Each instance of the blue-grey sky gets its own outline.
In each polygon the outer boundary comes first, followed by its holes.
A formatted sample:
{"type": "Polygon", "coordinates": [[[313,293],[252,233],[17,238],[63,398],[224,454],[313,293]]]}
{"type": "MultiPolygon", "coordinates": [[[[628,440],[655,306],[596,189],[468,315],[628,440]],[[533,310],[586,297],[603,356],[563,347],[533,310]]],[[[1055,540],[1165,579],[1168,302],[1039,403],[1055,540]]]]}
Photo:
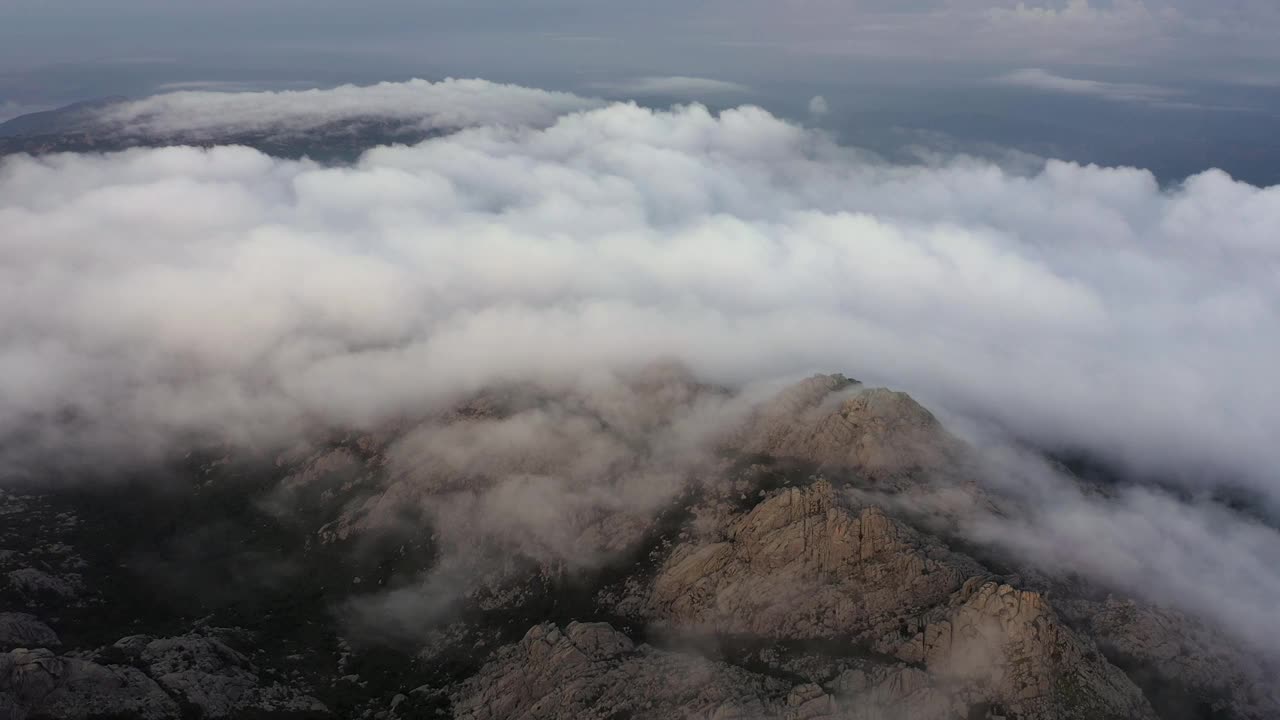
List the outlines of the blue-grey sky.
{"type": "Polygon", "coordinates": [[[748,103],[821,124],[862,145],[912,144],[927,136],[957,150],[990,143],[1042,155],[1113,164],[1138,164],[1175,178],[1214,165],[1261,184],[1278,180],[1263,170],[1280,166],[1280,146],[1270,139],[1280,104],[1280,4],[1272,0],[733,0],[622,2],[618,0],[220,0],[0,0],[0,118],[104,95],[140,96],[175,89],[283,89],[413,78],[477,77],[605,97],[631,97],[657,105],[692,99],[722,107],[748,103]],[[806,110],[816,95],[830,111],[819,120],[806,110]]]}
{"type": "Polygon", "coordinates": [[[229,0],[213,3],[190,0],[5,0],[0,5],[0,61],[17,72],[65,62],[201,62],[222,57],[298,70],[327,56],[332,62],[320,71],[381,64],[399,71],[434,64],[513,72],[530,69],[570,73],[597,69],[761,73],[787,73],[790,67],[848,65],[850,71],[893,77],[895,68],[923,65],[938,73],[960,73],[997,66],[1088,65],[1104,76],[1148,75],[1220,82],[1278,83],[1280,6],[1270,0],[773,0],[733,0],[622,2],[615,0],[374,0],[358,3],[329,0],[229,0]]]}

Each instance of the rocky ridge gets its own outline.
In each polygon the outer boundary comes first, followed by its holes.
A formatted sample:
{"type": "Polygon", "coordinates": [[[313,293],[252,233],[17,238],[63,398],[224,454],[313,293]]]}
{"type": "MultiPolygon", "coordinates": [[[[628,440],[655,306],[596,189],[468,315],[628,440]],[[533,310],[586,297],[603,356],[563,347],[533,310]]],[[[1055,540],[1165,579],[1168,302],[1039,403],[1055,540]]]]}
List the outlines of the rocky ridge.
{"type": "Polygon", "coordinates": [[[58,655],[48,648],[17,648],[0,655],[0,719],[15,720],[30,718],[81,720],[106,717],[145,720],[182,720],[191,717],[213,720],[246,717],[330,718],[331,714],[321,702],[290,687],[262,679],[245,657],[208,633],[159,639],[133,635],[91,654],[58,655]]]}
{"type": "MultiPolygon", "coordinates": [[[[976,464],[931,414],[903,393],[867,388],[840,375],[809,378],[735,418],[732,432],[704,436],[714,453],[694,452],[682,440],[727,406],[725,391],[696,384],[668,368],[637,380],[576,395],[503,390],[466,401],[449,413],[280,455],[267,470],[218,457],[185,471],[200,479],[194,505],[219,524],[239,513],[255,524],[232,541],[268,542],[299,564],[280,582],[161,623],[143,618],[104,643],[87,639],[81,617],[120,606],[116,588],[101,581],[91,546],[70,539],[84,519],[35,495],[6,494],[0,512],[28,524],[3,535],[7,601],[25,611],[0,617],[0,718],[88,717],[84,708],[119,717],[270,717],[659,718],[1069,718],[1258,719],[1280,716],[1268,669],[1185,617],[978,556],[939,526],[920,524],[891,500],[938,486],[987,507],[999,504],[968,477],[976,464]],[[391,639],[378,626],[350,625],[348,607],[363,607],[380,621],[409,608],[391,639]],[[254,631],[218,630],[196,611],[239,622],[263,614],[254,631]],[[35,572],[48,579],[42,589],[28,587],[35,572]],[[260,609],[264,592],[281,604],[260,609]]],[[[233,555],[240,567],[259,555],[233,555]]]]}

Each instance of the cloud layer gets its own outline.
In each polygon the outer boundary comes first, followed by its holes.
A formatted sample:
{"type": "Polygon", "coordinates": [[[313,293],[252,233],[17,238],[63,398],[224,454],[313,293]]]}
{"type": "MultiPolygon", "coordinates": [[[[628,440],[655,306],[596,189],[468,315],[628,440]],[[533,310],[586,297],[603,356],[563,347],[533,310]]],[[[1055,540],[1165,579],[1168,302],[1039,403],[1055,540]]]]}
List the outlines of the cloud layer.
{"type": "MultiPolygon", "coordinates": [[[[841,369],[910,389],[943,406],[995,419],[1039,442],[1083,447],[1155,472],[1201,471],[1244,481],[1273,499],[1280,413],[1269,360],[1276,352],[1278,189],[1253,188],[1211,171],[1163,192],[1148,172],[1052,163],[1028,178],[963,158],[935,167],[886,167],[749,106],[715,116],[696,106],[660,113],[622,104],[564,116],[543,130],[509,124],[587,100],[466,82],[425,87],[433,104],[448,90],[444,112],[459,120],[505,119],[415,147],[374,149],[351,169],[282,161],[242,148],[140,150],[114,155],[6,159],[0,173],[5,338],[0,346],[0,428],[7,436],[59,415],[145,435],[217,427],[255,433],[305,416],[359,423],[496,380],[675,355],[714,379],[735,381],[815,369],[841,369]]],[[[333,108],[307,106],[311,94],[279,94],[302,105],[263,111],[262,96],[179,94],[141,103],[133,116],[173,126],[319,121],[370,108],[333,95],[333,108]]]]}
{"type": "Polygon", "coordinates": [[[1114,83],[1074,78],[1057,75],[1040,68],[1025,68],[999,76],[993,80],[997,83],[1009,86],[1049,92],[1084,95],[1125,102],[1150,102],[1167,99],[1178,94],[1178,91],[1153,85],[1129,83],[1114,83]]]}
{"type": "Polygon", "coordinates": [[[230,132],[283,130],[300,132],[330,124],[373,118],[413,122],[419,130],[452,129],[477,125],[547,126],[563,113],[599,106],[599,102],[571,95],[471,79],[448,79],[438,82],[416,79],[403,82],[385,82],[367,86],[346,85],[327,89],[233,92],[212,89],[186,90],[155,95],[143,99],[112,105],[96,114],[94,119],[129,133],[191,137],[213,137],[230,132]]]}

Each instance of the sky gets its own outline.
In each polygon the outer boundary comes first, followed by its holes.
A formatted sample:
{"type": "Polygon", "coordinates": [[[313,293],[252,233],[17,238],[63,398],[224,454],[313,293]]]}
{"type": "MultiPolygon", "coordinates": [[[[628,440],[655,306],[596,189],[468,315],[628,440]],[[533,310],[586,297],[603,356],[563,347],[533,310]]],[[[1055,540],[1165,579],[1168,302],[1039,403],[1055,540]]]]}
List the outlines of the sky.
{"type": "Polygon", "coordinates": [[[1280,10],[1266,0],[1227,0],[1211,3],[1188,0],[864,0],[714,0],[690,3],[661,0],[641,6],[616,0],[413,1],[383,0],[357,4],[327,0],[232,0],[214,5],[186,0],[45,1],[7,0],[0,8],[0,39],[6,63],[28,68],[53,63],[94,61],[191,60],[210,53],[284,64],[313,56],[376,59],[389,66],[417,61],[471,63],[488,57],[487,68],[513,71],[523,65],[562,72],[677,67],[703,74],[743,64],[746,72],[760,72],[780,57],[816,66],[821,58],[869,61],[871,73],[890,73],[904,65],[938,74],[981,72],[994,67],[1070,66],[1095,69],[1108,77],[1129,74],[1219,82],[1272,83],[1280,80],[1274,64],[1280,54],[1271,40],[1280,28],[1280,10]]]}
{"type": "Polygon", "coordinates": [[[213,6],[188,0],[116,0],[108,3],[85,0],[5,0],[7,40],[27,39],[8,51],[38,50],[44,61],[91,53],[122,54],[129,50],[220,47],[231,41],[248,48],[269,40],[286,49],[325,49],[336,38],[363,40],[380,37],[409,46],[412,37],[443,32],[477,36],[517,31],[591,35],[612,39],[646,38],[655,30],[669,30],[674,39],[705,44],[752,42],[802,53],[867,54],[888,57],[957,57],[963,60],[1046,61],[1088,48],[1099,53],[1089,64],[1120,65],[1162,60],[1200,61],[1207,58],[1224,67],[1239,59],[1275,58],[1277,51],[1266,38],[1280,20],[1276,7],[1265,0],[1227,0],[1213,4],[1186,0],[879,0],[844,2],[837,0],[713,0],[691,3],[662,0],[640,7],[617,0],[515,0],[507,3],[494,0],[381,0],[359,5],[333,0],[232,0],[213,6]],[[934,47],[902,45],[896,41],[902,36],[939,41],[934,47]],[[71,40],[90,35],[97,42],[77,47],[71,40]],[[1224,37],[1237,41],[1224,46],[1224,37]]]}
{"type": "Polygon", "coordinates": [[[359,5],[331,0],[204,3],[187,0],[118,0],[113,2],[4,0],[0,4],[0,119],[105,95],[139,96],[180,88],[287,89],[422,78],[475,77],[616,99],[631,98],[658,107],[694,99],[720,108],[752,102],[791,119],[816,120],[807,110],[814,96],[826,99],[821,125],[846,141],[899,157],[926,150],[992,154],[992,145],[1050,158],[1150,168],[1166,183],[1214,166],[1257,184],[1280,182],[1280,145],[1271,130],[1280,114],[1280,9],[1265,0],[1021,0],[865,0],[759,0],[633,3],[577,0],[455,1],[376,0],[359,5]]]}

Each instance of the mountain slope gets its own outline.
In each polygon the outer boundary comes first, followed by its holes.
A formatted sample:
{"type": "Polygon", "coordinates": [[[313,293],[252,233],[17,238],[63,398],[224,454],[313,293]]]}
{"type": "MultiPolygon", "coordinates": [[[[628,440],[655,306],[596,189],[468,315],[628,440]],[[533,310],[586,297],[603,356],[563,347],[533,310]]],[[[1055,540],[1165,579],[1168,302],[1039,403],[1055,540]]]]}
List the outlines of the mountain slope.
{"type": "Polygon", "coordinates": [[[279,452],[207,447],[145,474],[4,490],[0,599],[15,612],[0,619],[0,717],[330,717],[601,718],[640,717],[915,718],[1268,718],[1280,709],[1264,665],[1187,618],[1069,577],[1054,577],[968,543],[940,516],[921,519],[912,504],[942,490],[957,507],[1015,511],[971,477],[981,462],[908,395],[863,386],[842,376],[818,376],[744,406],[730,390],[698,383],[677,367],[572,387],[499,387],[417,419],[402,419],[375,432],[341,433],[279,452]]]}

